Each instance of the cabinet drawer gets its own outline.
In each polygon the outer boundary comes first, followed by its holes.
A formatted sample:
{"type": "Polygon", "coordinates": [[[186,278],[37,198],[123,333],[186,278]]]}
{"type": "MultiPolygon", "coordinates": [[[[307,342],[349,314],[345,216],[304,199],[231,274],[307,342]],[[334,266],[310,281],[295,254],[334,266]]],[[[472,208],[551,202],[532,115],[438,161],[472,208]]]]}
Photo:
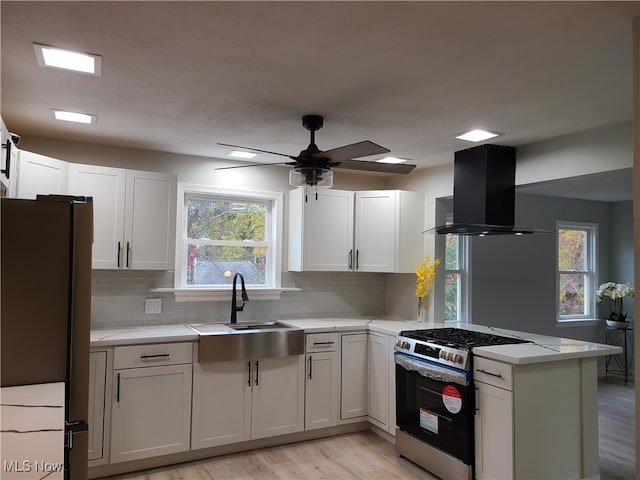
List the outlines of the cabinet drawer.
{"type": "Polygon", "coordinates": [[[185,364],[192,363],[192,345],[189,341],[182,343],[170,343],[141,345],[114,347],[114,369],[135,368],[150,366],[181,364],[185,364]]]}
{"type": "Polygon", "coordinates": [[[306,344],[305,351],[308,353],[326,351],[334,351],[337,349],[338,341],[338,334],[334,332],[329,332],[323,333],[306,334],[306,344]]]}
{"type": "Polygon", "coordinates": [[[505,363],[474,356],[473,360],[474,364],[474,380],[499,387],[508,390],[513,390],[513,378],[512,365],[505,363]]]}

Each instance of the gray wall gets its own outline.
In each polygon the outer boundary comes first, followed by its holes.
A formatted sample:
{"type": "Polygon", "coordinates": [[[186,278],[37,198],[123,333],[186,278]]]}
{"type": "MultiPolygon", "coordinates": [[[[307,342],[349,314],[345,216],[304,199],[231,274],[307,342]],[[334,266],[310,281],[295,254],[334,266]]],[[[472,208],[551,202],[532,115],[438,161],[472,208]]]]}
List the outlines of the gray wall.
{"type": "MultiPolygon", "coordinates": [[[[560,326],[556,324],[556,308],[557,302],[555,268],[556,252],[556,242],[554,233],[522,236],[471,237],[471,282],[472,286],[471,315],[473,322],[524,331],[604,342],[604,332],[602,322],[591,325],[560,326]]],[[[598,284],[611,278],[613,274],[613,264],[611,234],[613,204],[608,203],[536,196],[519,194],[516,200],[516,224],[540,228],[554,232],[557,220],[586,222],[598,224],[598,284]]],[[[630,211],[626,222],[631,223],[630,211]]]]}
{"type": "MultiPolygon", "coordinates": [[[[633,220],[632,214],[633,204],[632,200],[627,202],[617,202],[612,205],[611,228],[610,233],[612,254],[611,275],[611,280],[620,283],[634,282],[633,220]]],[[[624,306],[624,311],[629,314],[629,319],[634,318],[634,304],[633,299],[627,297],[623,300],[624,306]]]]}

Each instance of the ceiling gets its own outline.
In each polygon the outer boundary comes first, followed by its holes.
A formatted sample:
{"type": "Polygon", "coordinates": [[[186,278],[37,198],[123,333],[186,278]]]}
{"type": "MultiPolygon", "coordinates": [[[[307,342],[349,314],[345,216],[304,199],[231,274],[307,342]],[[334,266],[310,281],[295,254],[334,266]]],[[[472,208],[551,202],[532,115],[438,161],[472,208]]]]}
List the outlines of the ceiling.
{"type": "MultiPolygon", "coordinates": [[[[504,133],[492,143],[519,146],[572,132],[632,120],[632,17],[640,15],[640,2],[88,2],[1,2],[1,114],[10,130],[23,136],[38,136],[220,158],[230,150],[217,142],[236,144],[295,155],[308,144],[308,133],[301,125],[302,114],[322,114],[325,127],[316,134],[316,143],[323,150],[367,139],[389,148],[394,156],[410,159],[421,168],[453,161],[453,152],[473,145],[452,137],[469,128],[483,128],[504,133]],[[34,42],[102,55],[102,76],[98,77],[38,67],[32,46],[34,42]],[[53,121],[52,108],[96,114],[98,123],[88,126],[53,121]]],[[[282,157],[261,154],[257,162],[282,162],[282,157]]]]}

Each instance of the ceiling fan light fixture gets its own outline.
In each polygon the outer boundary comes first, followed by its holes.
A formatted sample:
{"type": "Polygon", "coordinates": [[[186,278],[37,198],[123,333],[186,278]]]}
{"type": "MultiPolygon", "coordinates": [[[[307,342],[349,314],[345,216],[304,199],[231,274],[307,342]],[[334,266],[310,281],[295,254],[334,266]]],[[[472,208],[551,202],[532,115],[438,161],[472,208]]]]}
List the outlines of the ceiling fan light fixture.
{"type": "Polygon", "coordinates": [[[462,133],[454,137],[461,140],[473,142],[478,142],[499,136],[501,133],[492,132],[480,129],[474,129],[462,133]]]}
{"type": "Polygon", "coordinates": [[[302,167],[290,170],[289,177],[289,184],[294,187],[314,186],[318,188],[331,188],[333,185],[333,173],[329,168],[311,167],[302,167]]]}
{"type": "Polygon", "coordinates": [[[403,163],[407,161],[407,159],[404,159],[396,157],[389,156],[376,160],[376,162],[383,163],[394,164],[398,164],[403,163]]]}

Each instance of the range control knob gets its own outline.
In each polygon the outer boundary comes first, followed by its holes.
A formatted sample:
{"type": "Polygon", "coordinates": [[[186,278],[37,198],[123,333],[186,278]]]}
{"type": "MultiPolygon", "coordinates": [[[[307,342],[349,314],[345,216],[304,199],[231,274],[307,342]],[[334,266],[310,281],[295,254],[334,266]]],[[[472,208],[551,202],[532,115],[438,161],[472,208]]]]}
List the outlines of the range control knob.
{"type": "Polygon", "coordinates": [[[462,355],[458,354],[457,353],[454,357],[454,362],[460,364],[463,362],[463,358],[462,355]]]}
{"type": "Polygon", "coordinates": [[[409,350],[410,348],[410,343],[406,341],[403,341],[402,344],[402,348],[409,350]]]}
{"type": "Polygon", "coordinates": [[[445,351],[441,350],[439,354],[439,357],[442,359],[446,359],[446,355],[447,355],[445,351]]]}
{"type": "Polygon", "coordinates": [[[452,361],[453,359],[454,354],[450,352],[448,352],[447,355],[447,360],[452,361]]]}

